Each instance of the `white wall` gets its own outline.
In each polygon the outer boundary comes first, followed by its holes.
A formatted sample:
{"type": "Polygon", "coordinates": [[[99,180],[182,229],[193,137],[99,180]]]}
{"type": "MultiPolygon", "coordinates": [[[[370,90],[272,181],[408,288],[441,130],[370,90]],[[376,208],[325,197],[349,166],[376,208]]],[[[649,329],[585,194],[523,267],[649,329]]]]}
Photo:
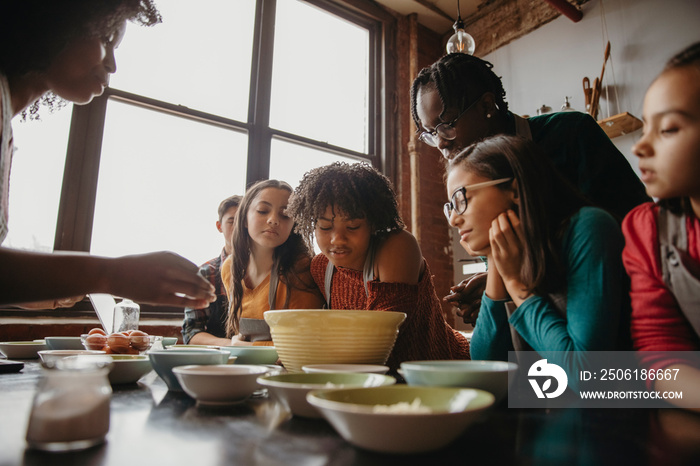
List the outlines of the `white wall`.
{"type": "MultiPolygon", "coordinates": [[[[563,15],[531,33],[483,57],[494,65],[494,70],[502,79],[510,109],[519,115],[535,115],[538,108],[545,104],[555,111],[560,109],[567,95],[574,110],[585,111],[582,78],[588,77],[592,85],[595,78],[600,76],[606,41],[611,42],[611,57],[606,66],[603,83],[609,91],[610,101],[606,98],[605,87],[601,95],[599,119],[625,111],[641,119],[643,98],[648,86],[671,56],[693,42],[700,40],[700,0],[592,0],[582,6],[583,18],[576,24],[563,15]],[[605,39],[601,11],[605,12],[607,31],[605,39]]],[[[638,172],[637,162],[631,152],[631,146],[638,139],[641,129],[631,134],[614,138],[613,142],[628,159],[632,167],[638,172]]],[[[468,258],[454,234],[452,245],[455,263],[455,284],[462,280],[462,263],[458,260],[468,258]]]]}
{"type": "MultiPolygon", "coordinates": [[[[517,114],[535,115],[542,103],[558,111],[567,95],[574,109],[584,111],[583,77],[589,77],[592,86],[595,77],[600,77],[606,40],[611,42],[611,57],[606,66],[603,83],[605,87],[601,95],[599,119],[626,111],[641,119],[643,97],[648,86],[671,56],[693,42],[700,40],[700,0],[592,0],[582,6],[583,18],[577,24],[562,16],[531,33],[483,57],[494,64],[494,70],[502,79],[510,109],[517,114]],[[601,11],[605,12],[604,23],[608,25],[604,31],[601,11]],[[606,98],[606,88],[609,92],[610,102],[606,98]]],[[[629,150],[641,131],[615,138],[614,142],[636,170],[638,164],[629,150]]]]}

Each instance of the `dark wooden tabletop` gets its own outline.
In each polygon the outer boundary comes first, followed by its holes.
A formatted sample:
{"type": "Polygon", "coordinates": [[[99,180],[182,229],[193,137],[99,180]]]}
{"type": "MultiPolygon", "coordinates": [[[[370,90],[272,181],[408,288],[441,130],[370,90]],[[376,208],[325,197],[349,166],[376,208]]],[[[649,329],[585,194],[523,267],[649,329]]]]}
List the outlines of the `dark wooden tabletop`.
{"type": "Polygon", "coordinates": [[[486,412],[481,420],[467,429],[454,443],[441,450],[421,455],[399,456],[379,454],[359,449],[345,442],[325,420],[293,418],[277,423],[271,414],[273,403],[265,397],[257,398],[229,407],[208,408],[200,407],[184,393],[170,392],[153,371],[136,384],[113,387],[110,428],[106,443],[81,452],[63,453],[47,453],[26,449],[25,436],[33,395],[42,370],[36,360],[26,360],[22,373],[0,374],[0,466],[21,465],[109,465],[113,466],[246,465],[407,465],[602,465],[700,465],[700,415],[673,409],[509,409],[506,401],[486,412]]]}

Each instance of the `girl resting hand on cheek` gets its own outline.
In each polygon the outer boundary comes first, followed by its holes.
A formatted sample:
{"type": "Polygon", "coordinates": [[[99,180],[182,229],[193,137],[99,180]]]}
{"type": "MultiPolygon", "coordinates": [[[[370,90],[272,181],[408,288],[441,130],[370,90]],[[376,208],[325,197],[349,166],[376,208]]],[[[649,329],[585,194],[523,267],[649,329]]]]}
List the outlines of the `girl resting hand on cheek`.
{"type": "Polygon", "coordinates": [[[448,167],[447,186],[450,201],[445,206],[445,213],[451,225],[459,230],[461,245],[488,259],[487,283],[471,344],[472,359],[507,360],[509,350],[562,351],[596,351],[620,349],[625,343],[626,320],[629,314],[626,281],[620,257],[624,242],[618,222],[604,210],[588,206],[584,198],[555,172],[548,160],[538,154],[535,144],[515,136],[496,136],[470,146],[455,157],[448,167]]]}
{"type": "Polygon", "coordinates": [[[401,362],[409,360],[469,359],[469,344],[465,337],[450,327],[445,321],[429,268],[423,257],[416,239],[407,231],[398,211],[395,193],[390,181],[383,175],[367,164],[335,163],[307,172],[293,195],[289,209],[297,224],[297,229],[311,247],[314,236],[321,251],[312,261],[311,270],[314,280],[325,295],[329,309],[358,309],[402,312],[407,314],[387,363],[392,371],[397,370],[401,362]]]}

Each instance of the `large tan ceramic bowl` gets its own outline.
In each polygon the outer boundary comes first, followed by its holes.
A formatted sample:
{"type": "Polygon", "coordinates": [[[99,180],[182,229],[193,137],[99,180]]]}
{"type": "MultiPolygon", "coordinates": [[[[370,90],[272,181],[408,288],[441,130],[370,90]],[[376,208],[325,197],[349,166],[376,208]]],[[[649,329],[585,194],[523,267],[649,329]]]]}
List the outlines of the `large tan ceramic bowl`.
{"type": "Polygon", "coordinates": [[[302,366],[314,364],[370,364],[383,365],[390,354],[399,331],[399,327],[406,317],[406,313],[362,310],[275,310],[265,312],[264,317],[270,328],[271,335],[281,361],[288,372],[302,372],[302,366]]]}

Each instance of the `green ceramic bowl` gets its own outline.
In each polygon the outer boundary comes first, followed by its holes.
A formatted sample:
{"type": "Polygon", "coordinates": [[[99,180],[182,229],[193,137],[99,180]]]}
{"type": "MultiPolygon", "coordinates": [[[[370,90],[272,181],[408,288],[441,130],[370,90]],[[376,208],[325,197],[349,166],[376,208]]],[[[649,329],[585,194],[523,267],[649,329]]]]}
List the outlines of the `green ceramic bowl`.
{"type": "Polygon", "coordinates": [[[271,365],[276,363],[278,359],[278,354],[276,348],[273,346],[222,346],[218,349],[229,351],[231,355],[237,357],[235,364],[252,365],[271,365]]]}
{"type": "Polygon", "coordinates": [[[449,360],[436,360],[434,361],[408,361],[401,363],[401,373],[409,385],[426,386],[437,386],[471,388],[481,389],[492,393],[498,401],[507,395],[509,384],[518,368],[516,363],[501,361],[449,360]]]}
{"type": "Polygon", "coordinates": [[[328,421],[346,441],[361,448],[384,453],[420,453],[443,448],[461,435],[495,400],[492,394],[481,390],[440,387],[415,387],[402,385],[384,387],[331,390],[313,390],[307,394],[307,401],[319,410],[328,421]]]}
{"type": "Polygon", "coordinates": [[[200,348],[192,348],[181,350],[176,349],[158,350],[153,350],[147,353],[154,370],[164,380],[170,391],[183,391],[181,385],[172,371],[173,367],[188,365],[205,365],[226,364],[230,354],[227,352],[214,349],[200,348]]]}
{"type": "Polygon", "coordinates": [[[380,374],[356,373],[287,373],[283,374],[261,376],[257,379],[258,383],[267,388],[271,396],[277,400],[293,414],[299,416],[311,418],[321,418],[321,413],[307,402],[306,396],[309,391],[316,389],[341,388],[348,387],[373,387],[396,384],[396,378],[380,374]]]}
{"type": "Polygon", "coordinates": [[[53,336],[51,337],[45,337],[44,339],[47,346],[49,350],[81,350],[85,349],[81,340],[80,336],[75,337],[71,336],[53,336]]]}

